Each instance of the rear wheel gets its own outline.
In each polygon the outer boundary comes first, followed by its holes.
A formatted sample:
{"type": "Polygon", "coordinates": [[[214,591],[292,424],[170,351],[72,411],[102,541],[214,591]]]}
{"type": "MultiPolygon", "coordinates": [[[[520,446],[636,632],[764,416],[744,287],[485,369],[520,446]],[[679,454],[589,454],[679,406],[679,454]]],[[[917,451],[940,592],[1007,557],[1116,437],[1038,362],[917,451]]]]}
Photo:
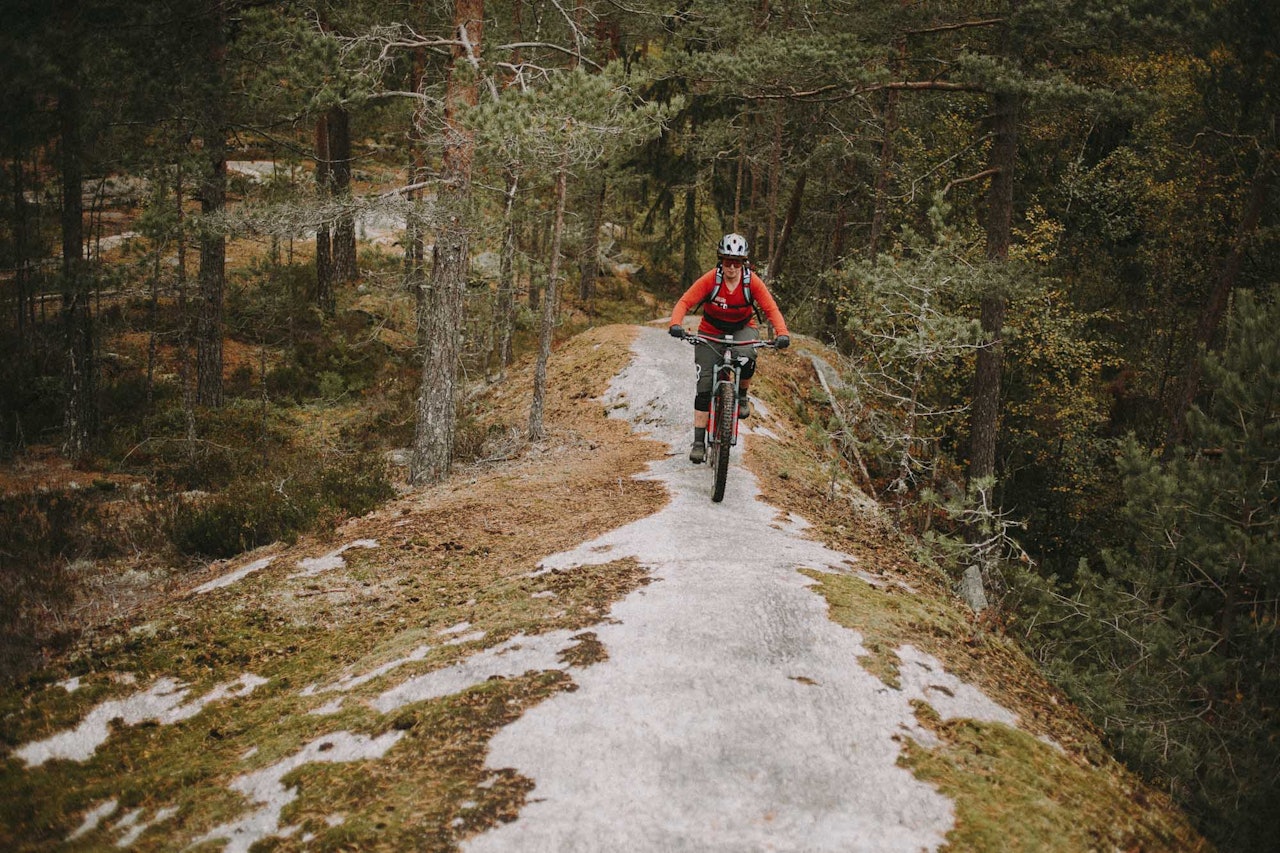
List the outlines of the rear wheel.
{"type": "Polygon", "coordinates": [[[724,381],[719,387],[715,401],[715,427],[710,450],[714,481],[712,498],[713,502],[723,501],[733,433],[733,423],[735,412],[735,397],[733,383],[724,381]]]}

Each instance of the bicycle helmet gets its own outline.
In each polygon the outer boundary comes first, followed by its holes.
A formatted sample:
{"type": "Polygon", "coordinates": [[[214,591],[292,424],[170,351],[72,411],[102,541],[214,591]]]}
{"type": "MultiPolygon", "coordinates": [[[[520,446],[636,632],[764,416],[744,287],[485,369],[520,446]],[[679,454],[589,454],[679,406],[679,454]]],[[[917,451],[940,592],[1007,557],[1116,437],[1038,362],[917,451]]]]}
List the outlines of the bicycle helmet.
{"type": "Polygon", "coordinates": [[[748,245],[746,240],[741,234],[731,233],[723,236],[717,247],[717,253],[720,258],[738,259],[746,261],[748,257],[748,245]]]}

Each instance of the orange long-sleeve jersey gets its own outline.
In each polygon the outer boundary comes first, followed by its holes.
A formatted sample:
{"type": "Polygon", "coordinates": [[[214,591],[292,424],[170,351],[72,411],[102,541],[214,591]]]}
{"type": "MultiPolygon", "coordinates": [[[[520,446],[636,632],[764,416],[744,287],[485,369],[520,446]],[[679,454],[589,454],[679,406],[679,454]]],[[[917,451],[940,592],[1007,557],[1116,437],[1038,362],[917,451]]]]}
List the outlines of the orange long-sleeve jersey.
{"type": "MultiPolygon", "coordinates": [[[[714,300],[705,301],[698,333],[717,336],[737,328],[755,325],[753,308],[747,301],[742,284],[731,291],[727,284],[722,284],[714,300]]],[[[716,269],[713,268],[695,281],[675,304],[670,320],[670,325],[682,324],[686,314],[709,297],[715,287],[716,269]]],[[[789,335],[784,318],[762,277],[751,271],[750,288],[753,301],[761,308],[765,316],[773,326],[776,335],[789,335]]]]}

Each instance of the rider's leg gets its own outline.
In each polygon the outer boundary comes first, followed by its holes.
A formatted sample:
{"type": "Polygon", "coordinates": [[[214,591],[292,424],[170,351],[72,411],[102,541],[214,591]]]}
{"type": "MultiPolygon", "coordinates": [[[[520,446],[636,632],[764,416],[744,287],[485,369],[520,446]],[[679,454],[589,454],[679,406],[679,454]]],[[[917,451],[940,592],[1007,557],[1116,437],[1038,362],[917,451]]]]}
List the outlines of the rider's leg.
{"type": "Polygon", "coordinates": [[[694,438],[690,453],[690,461],[701,464],[705,459],[706,434],[709,417],[708,412],[694,409],[694,438]]]}
{"type": "Polygon", "coordinates": [[[695,347],[695,363],[697,371],[697,385],[694,406],[694,438],[689,459],[697,464],[705,460],[706,431],[708,423],[716,355],[710,347],[695,347]]]}
{"type": "MultiPolygon", "coordinates": [[[[752,407],[748,397],[748,392],[756,365],[756,352],[754,348],[740,348],[735,351],[748,357],[749,361],[744,366],[739,381],[738,406],[740,419],[750,418],[752,412],[752,407]]],[[[752,327],[747,327],[733,334],[736,340],[752,341],[760,339],[758,330],[752,327]]]]}

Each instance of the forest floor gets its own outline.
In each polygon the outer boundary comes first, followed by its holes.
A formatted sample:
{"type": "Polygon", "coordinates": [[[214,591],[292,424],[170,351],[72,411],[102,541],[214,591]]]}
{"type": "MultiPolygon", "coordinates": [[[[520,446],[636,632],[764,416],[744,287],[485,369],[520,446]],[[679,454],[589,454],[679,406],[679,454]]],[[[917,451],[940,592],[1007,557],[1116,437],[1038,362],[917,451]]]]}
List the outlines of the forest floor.
{"type": "Polygon", "coordinates": [[[828,355],[810,340],[764,362],[753,392],[761,403],[735,459],[725,503],[709,502],[709,474],[686,461],[691,352],[652,327],[603,326],[571,338],[550,359],[546,441],[523,445],[533,367],[526,362],[488,390],[483,409],[495,432],[513,435],[511,457],[477,464],[325,532],[184,572],[172,572],[127,603],[86,617],[81,641],[0,695],[0,848],[15,849],[245,849],[263,839],[275,849],[503,850],[893,850],[1205,850],[1180,813],[1112,760],[1096,733],[996,626],[977,619],[810,437],[809,425],[829,414],[810,359],[828,355]]]}

